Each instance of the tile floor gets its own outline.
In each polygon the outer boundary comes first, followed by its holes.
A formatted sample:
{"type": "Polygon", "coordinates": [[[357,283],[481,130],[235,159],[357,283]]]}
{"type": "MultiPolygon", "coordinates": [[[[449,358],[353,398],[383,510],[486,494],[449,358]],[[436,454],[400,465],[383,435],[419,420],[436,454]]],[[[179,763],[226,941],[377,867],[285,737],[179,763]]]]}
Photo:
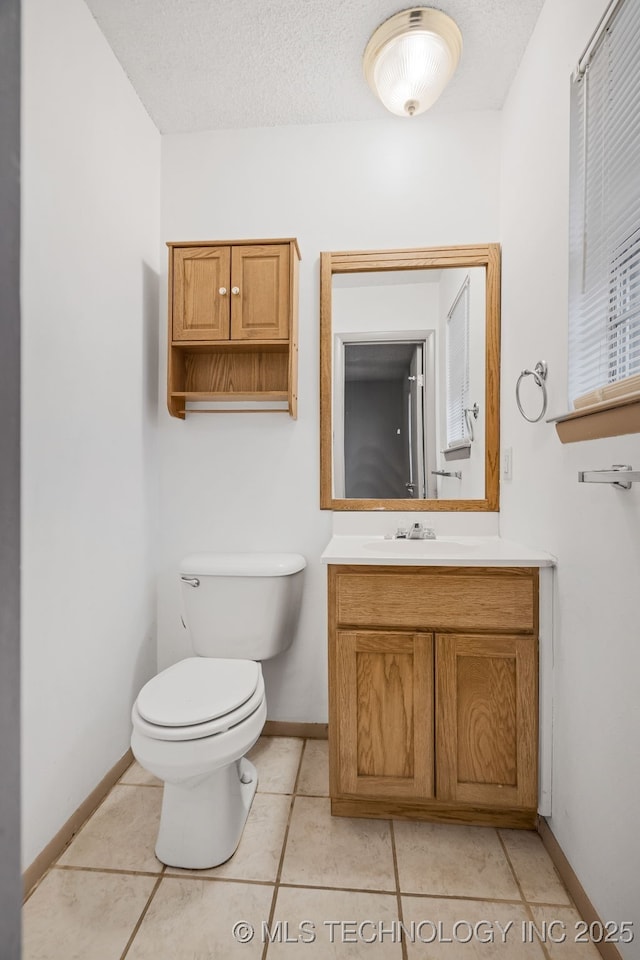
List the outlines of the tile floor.
{"type": "Polygon", "coordinates": [[[34,891],[24,907],[24,960],[198,960],[312,958],[414,960],[494,960],[598,960],[594,945],[574,943],[575,924],[579,918],[536,833],[397,821],[330,818],[326,742],[288,738],[261,738],[249,755],[259,770],[258,791],[238,850],[228,863],[208,871],[166,870],[153,853],[161,800],[161,786],[134,762],[34,891]],[[532,930],[546,923],[550,938],[542,945],[532,930]]]}

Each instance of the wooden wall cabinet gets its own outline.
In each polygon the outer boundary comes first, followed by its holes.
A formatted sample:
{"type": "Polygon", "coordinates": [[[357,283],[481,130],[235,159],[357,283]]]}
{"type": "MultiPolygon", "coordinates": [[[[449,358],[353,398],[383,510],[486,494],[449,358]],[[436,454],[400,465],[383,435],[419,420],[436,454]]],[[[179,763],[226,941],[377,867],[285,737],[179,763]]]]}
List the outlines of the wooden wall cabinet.
{"type": "Polygon", "coordinates": [[[329,569],[329,697],[330,789],[333,814],[349,816],[393,817],[533,828],[537,817],[538,677],[537,667],[538,569],[532,568],[392,567],[331,565],[329,569]]]}
{"type": "MultiPolygon", "coordinates": [[[[169,306],[168,407],[171,415],[184,418],[188,401],[233,401],[286,402],[288,412],[295,418],[297,414],[297,315],[299,250],[295,239],[282,240],[169,243],[169,306]]],[[[217,412],[212,408],[201,412],[217,412]]]]}

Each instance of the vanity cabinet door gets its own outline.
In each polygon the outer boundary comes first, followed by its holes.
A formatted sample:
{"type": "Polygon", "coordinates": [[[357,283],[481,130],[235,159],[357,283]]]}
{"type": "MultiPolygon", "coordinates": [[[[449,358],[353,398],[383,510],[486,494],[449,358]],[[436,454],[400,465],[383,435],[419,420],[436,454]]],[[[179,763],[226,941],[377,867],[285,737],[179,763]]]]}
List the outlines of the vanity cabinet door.
{"type": "Polygon", "coordinates": [[[433,660],[433,635],[425,633],[357,631],[338,631],[333,636],[331,666],[331,722],[333,731],[331,765],[332,795],[418,799],[432,798],[434,794],[433,717],[434,709],[433,660]]]}
{"type": "Polygon", "coordinates": [[[495,808],[505,807],[535,809],[537,802],[537,717],[538,713],[537,680],[537,639],[530,636],[449,635],[436,636],[436,721],[437,799],[454,803],[491,805],[495,808]]]}

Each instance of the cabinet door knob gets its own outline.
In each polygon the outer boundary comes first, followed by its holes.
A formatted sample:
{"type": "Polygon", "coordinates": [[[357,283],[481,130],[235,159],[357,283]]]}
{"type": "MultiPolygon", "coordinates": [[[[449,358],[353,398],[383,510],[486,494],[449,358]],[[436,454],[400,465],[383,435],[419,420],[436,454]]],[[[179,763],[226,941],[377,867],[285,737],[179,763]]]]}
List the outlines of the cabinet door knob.
{"type": "Polygon", "coordinates": [[[240,291],[240,288],[236,286],[234,286],[231,291],[233,295],[239,295],[240,291]]]}
{"type": "Polygon", "coordinates": [[[219,289],[219,293],[221,296],[225,296],[227,293],[227,288],[225,287],[220,287],[219,289]]]}

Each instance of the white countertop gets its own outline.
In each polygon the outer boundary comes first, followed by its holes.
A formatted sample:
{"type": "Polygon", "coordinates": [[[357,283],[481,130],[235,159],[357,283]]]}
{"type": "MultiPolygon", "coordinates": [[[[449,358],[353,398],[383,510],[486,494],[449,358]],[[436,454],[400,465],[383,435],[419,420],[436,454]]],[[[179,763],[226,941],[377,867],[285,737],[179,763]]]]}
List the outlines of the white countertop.
{"type": "Polygon", "coordinates": [[[379,536],[347,535],[334,535],[321,556],[321,560],[326,564],[389,565],[482,566],[505,566],[546,567],[555,565],[557,559],[546,552],[496,537],[479,536],[465,537],[440,537],[435,540],[395,540],[379,536]]]}

